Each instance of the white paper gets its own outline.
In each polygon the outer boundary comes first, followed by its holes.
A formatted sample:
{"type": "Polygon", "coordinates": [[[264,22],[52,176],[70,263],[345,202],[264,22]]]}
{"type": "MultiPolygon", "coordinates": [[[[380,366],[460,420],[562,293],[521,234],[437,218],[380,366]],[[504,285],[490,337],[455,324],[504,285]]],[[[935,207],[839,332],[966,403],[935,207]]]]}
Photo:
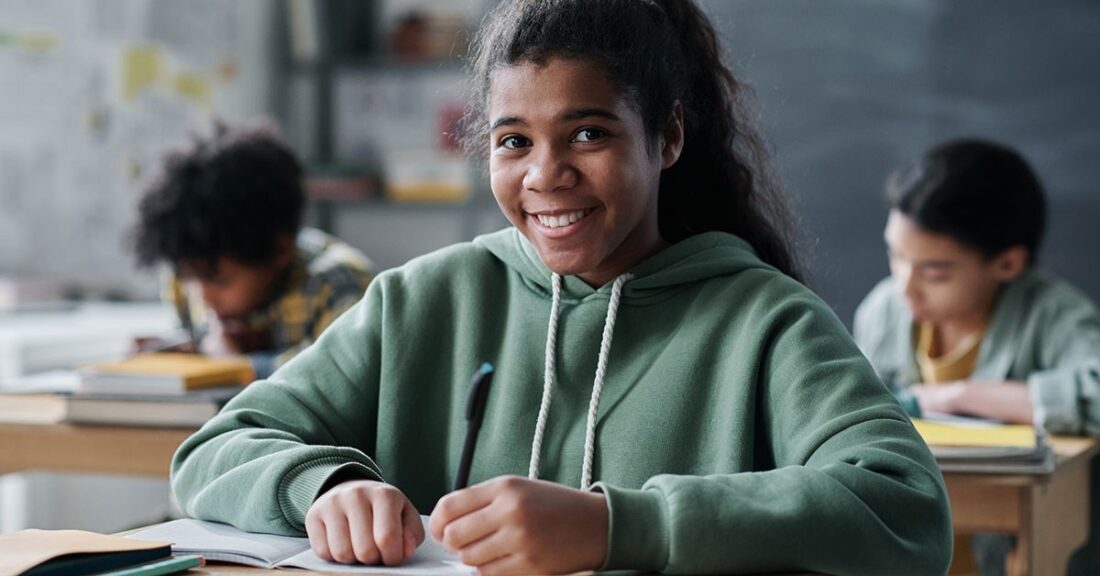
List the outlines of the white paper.
{"type": "Polygon", "coordinates": [[[328,562],[321,559],[312,552],[307,538],[301,538],[244,532],[226,524],[189,519],[176,520],[154,526],[131,534],[130,538],[173,542],[173,552],[180,554],[200,554],[208,560],[231,562],[267,568],[278,567],[295,567],[324,572],[340,572],[382,574],[447,575],[474,574],[476,570],[459,562],[455,556],[449,553],[433,539],[427,529],[428,517],[421,516],[427,537],[417,550],[415,556],[398,567],[351,565],[328,562]]]}

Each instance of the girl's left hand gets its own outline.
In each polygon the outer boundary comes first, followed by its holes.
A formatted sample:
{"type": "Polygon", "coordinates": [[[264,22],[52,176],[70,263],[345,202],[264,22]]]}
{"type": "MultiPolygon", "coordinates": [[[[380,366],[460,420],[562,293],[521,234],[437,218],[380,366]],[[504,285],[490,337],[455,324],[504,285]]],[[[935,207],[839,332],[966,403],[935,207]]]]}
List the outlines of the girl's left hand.
{"type": "Polygon", "coordinates": [[[965,382],[952,382],[935,385],[921,385],[910,387],[910,392],[917,398],[922,412],[935,412],[955,414],[961,411],[959,400],[967,391],[965,382]]]}
{"type": "Polygon", "coordinates": [[[454,492],[440,499],[431,515],[429,527],[434,537],[466,564],[476,567],[481,575],[512,574],[558,574],[597,569],[603,565],[608,549],[608,509],[605,496],[601,493],[582,491],[548,482],[513,476],[505,476],[486,481],[472,487],[454,492]]]}

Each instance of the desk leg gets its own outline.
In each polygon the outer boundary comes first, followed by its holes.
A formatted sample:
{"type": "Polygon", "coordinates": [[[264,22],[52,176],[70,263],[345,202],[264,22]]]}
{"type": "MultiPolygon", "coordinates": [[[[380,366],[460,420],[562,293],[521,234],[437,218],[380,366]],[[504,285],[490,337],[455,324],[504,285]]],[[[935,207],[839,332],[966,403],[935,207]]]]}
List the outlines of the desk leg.
{"type": "Polygon", "coordinates": [[[1047,574],[1043,572],[1036,572],[1032,571],[1033,556],[1035,552],[1035,521],[1036,501],[1035,497],[1036,487],[1020,488],[1019,514],[1020,512],[1019,526],[1016,536],[1016,548],[1007,556],[1006,576],[1028,576],[1032,574],[1047,574]]]}
{"type": "Polygon", "coordinates": [[[1065,572],[1069,558],[1087,539],[1089,527],[1089,504],[1090,468],[1087,460],[1071,464],[1071,468],[1057,475],[1048,483],[1031,487],[1025,491],[1021,508],[1021,522],[1016,549],[1008,560],[1007,572],[1010,576],[1043,575],[1063,576],[1065,572]]]}

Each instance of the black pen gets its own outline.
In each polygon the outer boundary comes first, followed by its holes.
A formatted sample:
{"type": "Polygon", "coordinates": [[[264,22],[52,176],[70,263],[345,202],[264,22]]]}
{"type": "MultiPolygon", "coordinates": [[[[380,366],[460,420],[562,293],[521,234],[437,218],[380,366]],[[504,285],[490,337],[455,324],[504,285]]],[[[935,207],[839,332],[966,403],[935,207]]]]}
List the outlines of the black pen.
{"type": "Polygon", "coordinates": [[[467,432],[458,470],[453,489],[456,491],[464,488],[468,485],[470,469],[479,430],[482,423],[490,385],[493,377],[494,369],[490,363],[484,362],[473,375],[470,383],[466,405],[467,432]]]}

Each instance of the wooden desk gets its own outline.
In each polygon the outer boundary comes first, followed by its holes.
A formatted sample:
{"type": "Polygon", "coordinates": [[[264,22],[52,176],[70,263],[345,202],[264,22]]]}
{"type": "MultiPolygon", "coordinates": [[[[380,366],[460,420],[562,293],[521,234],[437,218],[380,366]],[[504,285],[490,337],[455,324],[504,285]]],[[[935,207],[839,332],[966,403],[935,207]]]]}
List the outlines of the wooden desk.
{"type": "Polygon", "coordinates": [[[1091,438],[1055,437],[1050,440],[1059,460],[1055,472],[1046,476],[955,473],[944,473],[951,504],[956,533],[1007,533],[1017,536],[1017,548],[1009,558],[1007,575],[1011,576],[1064,574],[1070,555],[1087,540],[1089,525],[1090,460],[1100,449],[1097,440],[1091,438]]]}
{"type": "MultiPolygon", "coordinates": [[[[1009,574],[1017,576],[1063,574],[1069,557],[1087,539],[1089,523],[1090,460],[1100,449],[1095,438],[1051,438],[1059,459],[1055,472],[1048,476],[944,473],[951,502],[955,530],[959,533],[988,532],[1014,534],[1018,539],[1017,551],[1009,560],[1009,574]]],[[[144,475],[167,478],[172,453],[194,430],[60,425],[24,425],[0,424],[0,474],[34,470],[144,475]]],[[[210,574],[256,573],[256,570],[230,565],[213,565],[203,570],[210,574]]]]}
{"type": "Polygon", "coordinates": [[[171,458],[175,450],[194,430],[127,427],[81,426],[64,424],[36,425],[0,424],[0,474],[37,470],[42,471],[88,473],[122,474],[168,478],[171,458]]]}

